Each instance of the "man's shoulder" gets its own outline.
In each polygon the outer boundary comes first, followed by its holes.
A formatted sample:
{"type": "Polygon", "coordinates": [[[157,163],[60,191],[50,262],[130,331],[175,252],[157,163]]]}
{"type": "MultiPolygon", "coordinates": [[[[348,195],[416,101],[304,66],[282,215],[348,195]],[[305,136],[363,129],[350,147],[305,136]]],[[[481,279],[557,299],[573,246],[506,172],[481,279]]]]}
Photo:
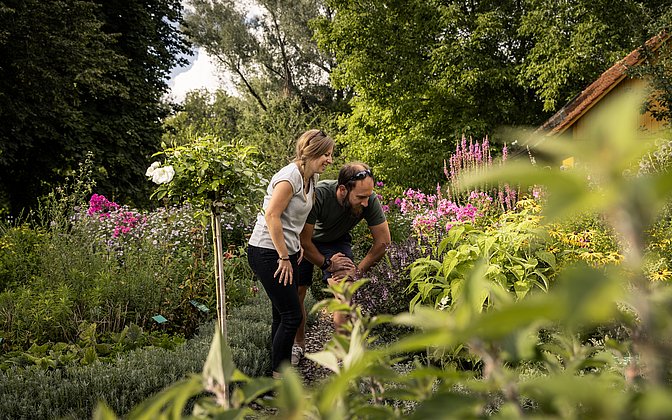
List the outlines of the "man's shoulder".
{"type": "Polygon", "coordinates": [[[317,187],[318,189],[335,190],[337,180],[333,179],[329,179],[325,180],[321,180],[317,183],[317,187]]]}
{"type": "Polygon", "coordinates": [[[322,180],[317,183],[316,188],[317,199],[321,201],[326,200],[333,196],[334,198],[336,194],[336,188],[337,180],[322,180]]]}

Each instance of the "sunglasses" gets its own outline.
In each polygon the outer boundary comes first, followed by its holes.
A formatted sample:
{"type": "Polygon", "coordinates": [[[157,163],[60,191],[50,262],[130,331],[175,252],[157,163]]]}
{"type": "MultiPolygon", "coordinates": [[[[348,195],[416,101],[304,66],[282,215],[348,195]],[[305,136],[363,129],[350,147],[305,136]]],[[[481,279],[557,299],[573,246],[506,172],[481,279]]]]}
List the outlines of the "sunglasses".
{"type": "Polygon", "coordinates": [[[306,143],[307,145],[310,144],[311,141],[318,136],[322,136],[322,138],[326,138],[328,136],[321,130],[319,130],[319,131],[315,133],[310,137],[306,143]]]}
{"type": "Polygon", "coordinates": [[[347,183],[364,179],[368,176],[369,176],[373,179],[374,177],[373,172],[369,169],[365,169],[367,170],[363,170],[356,173],[348,179],[347,183]]]}

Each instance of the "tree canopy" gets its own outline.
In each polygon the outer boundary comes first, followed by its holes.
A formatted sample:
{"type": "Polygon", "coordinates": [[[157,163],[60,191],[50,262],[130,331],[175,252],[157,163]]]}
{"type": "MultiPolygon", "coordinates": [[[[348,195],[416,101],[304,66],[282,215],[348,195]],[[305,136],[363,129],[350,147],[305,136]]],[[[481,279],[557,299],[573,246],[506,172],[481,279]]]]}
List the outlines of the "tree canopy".
{"type": "Polygon", "coordinates": [[[357,2],[330,0],[326,2],[334,12],[331,18],[322,18],[316,25],[318,45],[334,55],[336,63],[332,78],[338,88],[354,88],[353,113],[344,121],[345,133],[341,140],[347,144],[350,156],[380,167],[379,173],[387,180],[408,186],[431,188],[441,179],[442,161],[463,133],[479,138],[492,133],[500,125],[537,125],[607,68],[650,36],[652,32],[650,24],[660,18],[662,2],[627,0],[618,4],[588,1],[559,2],[550,0],[523,0],[380,1],[366,0],[357,2]]]}
{"type": "Polygon", "coordinates": [[[194,43],[201,46],[216,59],[220,66],[233,74],[242,94],[251,95],[264,112],[268,109],[268,96],[296,97],[306,110],[319,106],[333,107],[345,96],[344,92],[332,89],[329,83],[329,76],[334,65],[332,57],[320,51],[314,41],[310,21],[328,12],[320,0],[258,0],[254,2],[256,8],[245,8],[241,1],[229,0],[192,0],[193,11],[185,17],[187,34],[194,43]]]}
{"type": "Polygon", "coordinates": [[[170,111],[160,98],[167,91],[166,76],[178,61],[178,54],[187,52],[187,43],[176,25],[182,20],[180,0],[122,1],[107,1],[100,4],[91,0],[2,0],[0,4],[0,55],[3,59],[0,69],[0,201],[15,214],[34,205],[37,198],[74,169],[88,151],[93,152],[99,192],[119,200],[146,200],[147,185],[143,177],[150,155],[158,149],[162,128],[161,121],[170,111]]]}

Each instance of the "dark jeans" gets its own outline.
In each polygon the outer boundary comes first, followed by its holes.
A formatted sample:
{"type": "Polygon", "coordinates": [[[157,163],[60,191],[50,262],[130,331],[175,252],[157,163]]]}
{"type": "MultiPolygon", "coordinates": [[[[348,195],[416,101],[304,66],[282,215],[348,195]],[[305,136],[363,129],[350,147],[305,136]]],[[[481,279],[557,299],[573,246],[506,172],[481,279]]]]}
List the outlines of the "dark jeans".
{"type": "Polygon", "coordinates": [[[298,253],[289,256],[293,269],[293,283],[285,286],[273,276],[277,269],[279,254],[274,250],[248,245],[248,261],[255,274],[260,280],[272,304],[272,329],[271,333],[272,353],[272,365],[273,371],[278,372],[281,364],[286,361],[290,361],[293,342],[297,331],[302,321],[303,317],[298,295],[298,253]]]}
{"type": "MultiPolygon", "coordinates": [[[[332,242],[312,242],[325,257],[330,257],[340,252],[347,256],[354,262],[354,255],[352,251],[351,238],[349,234],[347,234],[337,240],[332,242]]],[[[305,258],[304,258],[299,265],[299,280],[298,284],[302,286],[310,286],[312,282],[313,269],[314,265],[305,258]]],[[[328,279],[332,275],[328,271],[324,270],[322,272],[322,281],[326,284],[328,279]]]]}

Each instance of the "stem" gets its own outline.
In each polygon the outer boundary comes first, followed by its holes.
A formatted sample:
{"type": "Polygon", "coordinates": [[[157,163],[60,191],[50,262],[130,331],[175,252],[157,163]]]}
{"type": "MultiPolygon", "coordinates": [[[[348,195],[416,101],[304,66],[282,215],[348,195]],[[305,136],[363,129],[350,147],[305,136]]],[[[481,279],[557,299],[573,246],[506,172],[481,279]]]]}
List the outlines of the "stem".
{"type": "Polygon", "coordinates": [[[217,290],[218,312],[220,331],[224,340],[228,341],[226,317],[226,301],[225,284],[222,273],[223,273],[223,248],[221,232],[221,220],[219,214],[214,211],[213,210],[214,228],[213,232],[215,245],[215,270],[217,290]]]}

